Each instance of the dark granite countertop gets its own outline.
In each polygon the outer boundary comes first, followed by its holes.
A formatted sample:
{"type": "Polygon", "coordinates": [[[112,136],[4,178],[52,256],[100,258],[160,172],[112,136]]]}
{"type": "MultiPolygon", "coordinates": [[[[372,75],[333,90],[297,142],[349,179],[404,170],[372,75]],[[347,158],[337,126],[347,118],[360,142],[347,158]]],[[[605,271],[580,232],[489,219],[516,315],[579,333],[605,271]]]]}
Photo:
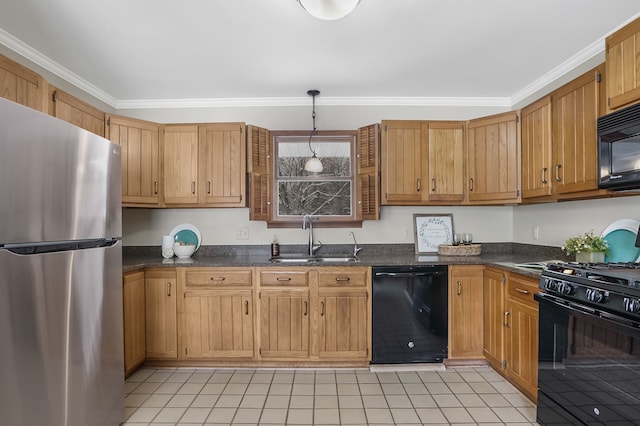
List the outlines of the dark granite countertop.
{"type": "MultiPolygon", "coordinates": [[[[415,254],[413,244],[364,245],[358,261],[333,264],[330,266],[377,266],[442,264],[453,265],[482,265],[500,268],[534,278],[540,277],[541,269],[517,266],[523,263],[546,261],[556,259],[569,260],[559,248],[512,243],[488,243],[482,245],[482,254],[477,256],[442,256],[435,254],[415,254]]],[[[296,264],[276,264],[270,262],[269,246],[203,246],[189,259],[162,259],[160,247],[123,247],[123,273],[150,267],[244,267],[269,266],[292,267],[296,264]]],[[[348,254],[352,249],[351,245],[337,245],[324,249],[324,254],[348,254]]],[[[304,246],[287,246],[281,248],[282,254],[304,252],[304,246]]],[[[318,263],[303,266],[318,267],[318,263]]]]}

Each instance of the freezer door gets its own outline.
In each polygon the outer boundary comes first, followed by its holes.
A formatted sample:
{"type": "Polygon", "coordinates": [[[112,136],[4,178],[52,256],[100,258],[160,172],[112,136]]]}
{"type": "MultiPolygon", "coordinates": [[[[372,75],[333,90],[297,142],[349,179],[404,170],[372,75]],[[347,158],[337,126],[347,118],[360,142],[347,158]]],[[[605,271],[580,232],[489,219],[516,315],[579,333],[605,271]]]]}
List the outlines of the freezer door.
{"type": "Polygon", "coordinates": [[[62,241],[108,237],[121,237],[121,170],[120,147],[99,136],[47,115],[0,98],[0,214],[0,244],[51,241],[62,241]]]}
{"type": "Polygon", "coordinates": [[[0,423],[9,426],[35,425],[66,426],[117,425],[124,420],[124,399],[121,241],[111,247],[33,255],[19,255],[0,249],[0,374],[0,423]]]}

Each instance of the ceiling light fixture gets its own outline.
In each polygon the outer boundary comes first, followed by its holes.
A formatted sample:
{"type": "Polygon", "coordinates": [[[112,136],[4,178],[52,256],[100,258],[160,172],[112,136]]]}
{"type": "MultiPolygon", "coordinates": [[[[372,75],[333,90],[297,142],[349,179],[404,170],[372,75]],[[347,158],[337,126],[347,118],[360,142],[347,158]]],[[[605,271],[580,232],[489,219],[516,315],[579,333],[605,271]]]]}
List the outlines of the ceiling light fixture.
{"type": "Polygon", "coordinates": [[[312,138],[316,131],[316,127],[315,120],[316,116],[315,109],[315,97],[320,94],[319,90],[312,89],[307,91],[307,94],[312,97],[313,107],[312,117],[313,123],[313,128],[309,137],[309,149],[313,154],[311,158],[305,163],[304,170],[313,173],[319,173],[323,171],[323,166],[321,160],[316,156],[316,152],[312,149],[311,144],[312,138]]]}
{"type": "Polygon", "coordinates": [[[344,17],[353,11],[360,1],[361,0],[298,0],[301,6],[310,14],[318,19],[327,20],[336,20],[344,17]]]}

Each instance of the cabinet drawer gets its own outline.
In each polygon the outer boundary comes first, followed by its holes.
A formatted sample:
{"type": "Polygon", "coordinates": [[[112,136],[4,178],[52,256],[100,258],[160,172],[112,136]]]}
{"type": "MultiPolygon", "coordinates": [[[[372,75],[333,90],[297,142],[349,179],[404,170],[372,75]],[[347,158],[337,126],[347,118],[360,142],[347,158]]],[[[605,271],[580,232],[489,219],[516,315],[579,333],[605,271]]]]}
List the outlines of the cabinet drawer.
{"type": "Polygon", "coordinates": [[[186,286],[252,286],[251,271],[249,270],[236,270],[214,269],[207,269],[203,270],[186,271],[186,286]]]}
{"type": "Polygon", "coordinates": [[[319,286],[324,287],[364,287],[367,283],[367,269],[357,269],[349,267],[351,268],[348,268],[320,270],[318,274],[319,276],[319,286]]]}
{"type": "Polygon", "coordinates": [[[307,271],[299,270],[300,271],[284,270],[263,271],[260,271],[260,286],[308,286],[308,275],[307,271]]]}
{"type": "Polygon", "coordinates": [[[534,294],[539,291],[538,282],[531,279],[523,278],[512,275],[509,278],[507,286],[507,291],[508,297],[519,301],[528,303],[533,305],[537,305],[537,303],[534,299],[534,294]]]}

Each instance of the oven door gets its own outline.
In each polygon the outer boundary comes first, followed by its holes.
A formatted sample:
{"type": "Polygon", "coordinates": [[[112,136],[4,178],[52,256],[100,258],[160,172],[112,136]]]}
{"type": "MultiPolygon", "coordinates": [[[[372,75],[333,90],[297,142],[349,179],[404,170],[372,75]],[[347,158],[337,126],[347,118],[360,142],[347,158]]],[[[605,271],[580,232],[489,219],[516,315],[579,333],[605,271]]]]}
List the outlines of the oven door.
{"type": "Polygon", "coordinates": [[[640,330],[637,324],[621,318],[600,313],[591,308],[570,302],[542,292],[535,296],[539,303],[539,315],[538,400],[537,421],[543,425],[621,425],[640,424],[640,330]]]}

